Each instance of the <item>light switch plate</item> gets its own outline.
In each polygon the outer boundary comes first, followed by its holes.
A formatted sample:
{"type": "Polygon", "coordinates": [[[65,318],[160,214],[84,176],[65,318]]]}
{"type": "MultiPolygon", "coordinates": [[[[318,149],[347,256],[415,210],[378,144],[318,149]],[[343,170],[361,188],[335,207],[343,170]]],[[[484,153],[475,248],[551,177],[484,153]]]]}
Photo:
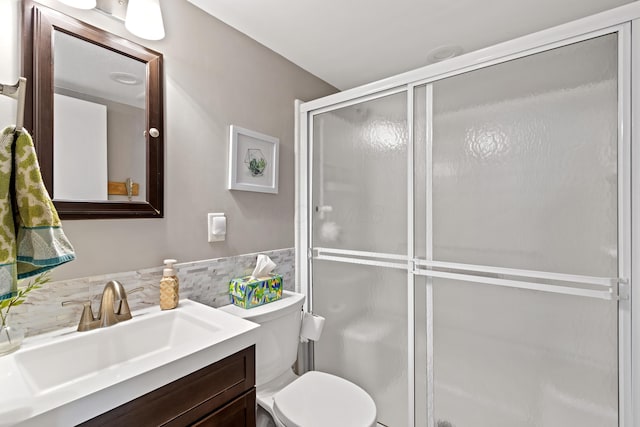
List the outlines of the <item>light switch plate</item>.
{"type": "Polygon", "coordinates": [[[208,213],[208,242],[213,242],[224,241],[226,237],[226,218],[224,213],[208,213]]]}

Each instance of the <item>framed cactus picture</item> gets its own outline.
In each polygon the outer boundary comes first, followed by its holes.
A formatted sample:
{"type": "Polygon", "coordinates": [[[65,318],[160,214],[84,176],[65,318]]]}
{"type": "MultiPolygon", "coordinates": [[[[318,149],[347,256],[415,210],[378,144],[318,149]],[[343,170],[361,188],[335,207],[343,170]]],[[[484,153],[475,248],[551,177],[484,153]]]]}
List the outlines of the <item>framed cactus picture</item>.
{"type": "Polygon", "coordinates": [[[228,190],[236,190],[260,192],[278,194],[278,169],[279,139],[274,137],[230,124],[228,190]]]}

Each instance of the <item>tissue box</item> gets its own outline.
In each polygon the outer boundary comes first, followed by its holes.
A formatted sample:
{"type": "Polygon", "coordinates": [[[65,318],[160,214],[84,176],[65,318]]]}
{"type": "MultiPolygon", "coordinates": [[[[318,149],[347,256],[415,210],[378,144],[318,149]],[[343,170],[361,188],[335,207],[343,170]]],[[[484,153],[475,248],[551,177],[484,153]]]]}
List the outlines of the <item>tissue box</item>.
{"type": "Polygon", "coordinates": [[[274,274],[268,277],[258,278],[252,280],[250,276],[240,278],[232,279],[229,284],[229,290],[232,302],[237,306],[247,309],[255,307],[281,299],[282,295],[282,276],[274,274]]]}

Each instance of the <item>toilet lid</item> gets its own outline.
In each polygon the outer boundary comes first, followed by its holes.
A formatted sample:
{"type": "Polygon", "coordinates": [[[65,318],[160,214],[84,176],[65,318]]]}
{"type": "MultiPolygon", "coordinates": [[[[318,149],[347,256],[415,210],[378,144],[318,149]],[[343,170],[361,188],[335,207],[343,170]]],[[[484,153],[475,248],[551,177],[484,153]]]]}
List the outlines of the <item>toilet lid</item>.
{"type": "Polygon", "coordinates": [[[274,395],[274,410],[277,417],[288,427],[371,427],[376,425],[376,407],[372,398],[362,389],[356,385],[342,378],[329,374],[315,371],[311,371],[303,375],[274,395]]]}

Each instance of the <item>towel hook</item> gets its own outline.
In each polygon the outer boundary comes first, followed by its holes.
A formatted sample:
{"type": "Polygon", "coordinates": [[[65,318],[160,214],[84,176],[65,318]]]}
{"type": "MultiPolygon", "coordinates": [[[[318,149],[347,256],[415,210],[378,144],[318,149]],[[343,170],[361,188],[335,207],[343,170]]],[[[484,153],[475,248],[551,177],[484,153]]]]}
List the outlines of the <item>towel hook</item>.
{"type": "Polygon", "coordinates": [[[23,77],[19,77],[18,82],[14,85],[4,85],[0,84],[0,94],[2,94],[17,100],[17,107],[16,130],[20,130],[23,128],[26,93],[26,86],[27,80],[23,77]]]}

